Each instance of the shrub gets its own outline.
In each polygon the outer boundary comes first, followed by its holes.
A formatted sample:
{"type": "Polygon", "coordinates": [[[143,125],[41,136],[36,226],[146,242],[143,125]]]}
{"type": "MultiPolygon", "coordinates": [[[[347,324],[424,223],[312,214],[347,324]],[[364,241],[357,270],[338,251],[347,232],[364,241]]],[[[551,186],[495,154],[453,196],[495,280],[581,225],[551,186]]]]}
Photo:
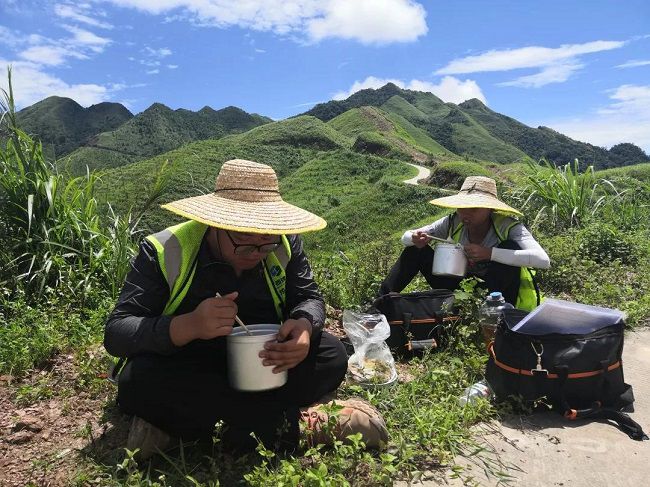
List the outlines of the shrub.
{"type": "Polygon", "coordinates": [[[2,247],[3,267],[0,271],[0,284],[11,290],[23,284],[34,299],[41,297],[47,288],[65,288],[68,294],[83,301],[96,282],[101,289],[107,289],[115,298],[125,276],[129,259],[134,251],[134,236],[140,217],[164,192],[169,181],[166,175],[166,164],[162,166],[147,197],[140,216],[133,216],[130,211],[124,219],[111,212],[108,225],[103,224],[94,194],[98,177],[92,173],[67,181],[43,155],[42,145],[17,127],[10,70],[9,73],[9,92],[3,91],[4,101],[0,103],[3,113],[1,118],[10,137],[5,148],[0,148],[0,243],[2,247]]]}
{"type": "Polygon", "coordinates": [[[608,199],[620,196],[613,184],[607,180],[597,178],[593,166],[588,167],[581,174],[577,158],[574,163],[561,166],[555,166],[543,159],[538,163],[528,162],[531,173],[528,177],[528,183],[519,196],[528,195],[521,207],[532,211],[536,214],[534,225],[547,218],[552,225],[558,228],[580,227],[591,217],[597,213],[599,209],[608,199]]]}
{"type": "Polygon", "coordinates": [[[442,162],[435,166],[432,170],[431,176],[426,180],[429,185],[458,190],[461,186],[465,178],[469,176],[483,176],[492,177],[491,173],[485,169],[483,165],[474,162],[464,161],[455,161],[451,162],[442,162]]]}
{"type": "Polygon", "coordinates": [[[616,258],[625,264],[634,264],[638,260],[634,243],[624,232],[609,224],[603,223],[594,223],[579,232],[578,236],[579,242],[577,250],[582,257],[588,258],[600,264],[607,265],[616,258]]]}

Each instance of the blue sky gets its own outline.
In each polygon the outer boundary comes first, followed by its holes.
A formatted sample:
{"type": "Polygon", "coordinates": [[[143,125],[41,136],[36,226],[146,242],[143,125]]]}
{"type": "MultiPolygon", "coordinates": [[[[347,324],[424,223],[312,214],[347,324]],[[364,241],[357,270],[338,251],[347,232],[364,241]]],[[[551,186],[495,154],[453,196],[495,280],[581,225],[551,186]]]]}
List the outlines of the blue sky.
{"type": "Polygon", "coordinates": [[[445,101],[457,103],[476,96],[492,109],[533,126],[546,125],[579,140],[607,147],[622,141],[634,142],[650,153],[650,1],[461,0],[431,1],[399,0],[99,0],[0,0],[0,68],[12,64],[17,102],[22,108],[50,95],[69,96],[85,106],[104,101],[121,102],[136,114],[157,101],[174,108],[197,110],[207,105],[217,109],[231,104],[278,120],[305,111],[318,102],[344,98],[358,89],[381,86],[390,80],[408,89],[431,91],[445,101]]]}

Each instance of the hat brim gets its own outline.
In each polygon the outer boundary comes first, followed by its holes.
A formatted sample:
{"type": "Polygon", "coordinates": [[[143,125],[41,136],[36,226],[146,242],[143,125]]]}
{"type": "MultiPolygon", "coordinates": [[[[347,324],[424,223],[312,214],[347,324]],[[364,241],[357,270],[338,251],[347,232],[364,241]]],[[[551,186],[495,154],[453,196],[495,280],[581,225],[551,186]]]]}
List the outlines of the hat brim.
{"type": "Polygon", "coordinates": [[[457,194],[455,195],[438,198],[428,202],[432,204],[441,207],[456,209],[461,208],[484,208],[514,214],[520,216],[524,216],[520,211],[515,209],[495,198],[476,194],[457,194]]]}
{"type": "Polygon", "coordinates": [[[186,198],[162,205],[162,208],[189,219],[203,223],[207,225],[234,231],[264,234],[296,234],[324,229],[327,224],[323,218],[283,201],[251,202],[239,201],[221,197],[211,193],[199,196],[186,198]]]}

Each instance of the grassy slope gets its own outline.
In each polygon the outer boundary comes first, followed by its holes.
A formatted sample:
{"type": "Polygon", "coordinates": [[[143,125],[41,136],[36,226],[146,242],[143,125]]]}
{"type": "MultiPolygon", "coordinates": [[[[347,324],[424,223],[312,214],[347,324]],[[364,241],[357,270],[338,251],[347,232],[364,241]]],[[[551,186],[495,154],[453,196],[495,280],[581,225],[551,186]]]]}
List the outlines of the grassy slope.
{"type": "Polygon", "coordinates": [[[403,233],[403,228],[421,219],[431,211],[426,201],[435,193],[432,189],[405,185],[401,182],[412,174],[413,170],[400,161],[379,158],[342,150],[321,154],[309,161],[282,181],[281,186],[288,199],[305,208],[316,211],[328,221],[328,228],[308,237],[311,244],[324,250],[345,250],[369,243],[389,239],[393,233],[403,233]]]}
{"type": "Polygon", "coordinates": [[[417,93],[410,102],[399,96],[394,96],[382,105],[383,109],[401,116],[418,128],[424,131],[439,145],[445,147],[447,152],[470,156],[484,160],[490,160],[503,163],[518,161],[528,156],[513,146],[493,137],[486,129],[470,116],[464,113],[455,105],[442,103],[438,98],[422,93],[417,93]]]}
{"type": "Polygon", "coordinates": [[[650,163],[644,163],[623,167],[615,168],[599,171],[597,172],[598,176],[607,179],[625,177],[633,178],[646,183],[650,183],[650,163]]]}

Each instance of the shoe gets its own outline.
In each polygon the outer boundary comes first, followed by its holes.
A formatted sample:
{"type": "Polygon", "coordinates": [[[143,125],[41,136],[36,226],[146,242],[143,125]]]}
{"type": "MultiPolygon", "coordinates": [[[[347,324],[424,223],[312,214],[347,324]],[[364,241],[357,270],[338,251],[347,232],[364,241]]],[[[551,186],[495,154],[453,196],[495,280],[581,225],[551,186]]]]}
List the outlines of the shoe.
{"type": "Polygon", "coordinates": [[[165,450],[171,442],[171,438],[167,433],[139,417],[134,416],[129,430],[129,434],[127,440],[126,448],[131,451],[139,449],[135,456],[136,460],[147,460],[154,454],[165,450]]]}
{"type": "Polygon", "coordinates": [[[307,436],[307,441],[310,446],[320,444],[331,445],[334,440],[341,440],[349,443],[348,436],[359,432],[367,448],[379,449],[386,445],[388,440],[388,432],[384,421],[379,411],[366,401],[359,399],[348,399],[346,400],[337,400],[326,403],[316,404],[301,410],[301,419],[304,431],[307,436]],[[333,422],[329,423],[331,415],[333,422]]]}

